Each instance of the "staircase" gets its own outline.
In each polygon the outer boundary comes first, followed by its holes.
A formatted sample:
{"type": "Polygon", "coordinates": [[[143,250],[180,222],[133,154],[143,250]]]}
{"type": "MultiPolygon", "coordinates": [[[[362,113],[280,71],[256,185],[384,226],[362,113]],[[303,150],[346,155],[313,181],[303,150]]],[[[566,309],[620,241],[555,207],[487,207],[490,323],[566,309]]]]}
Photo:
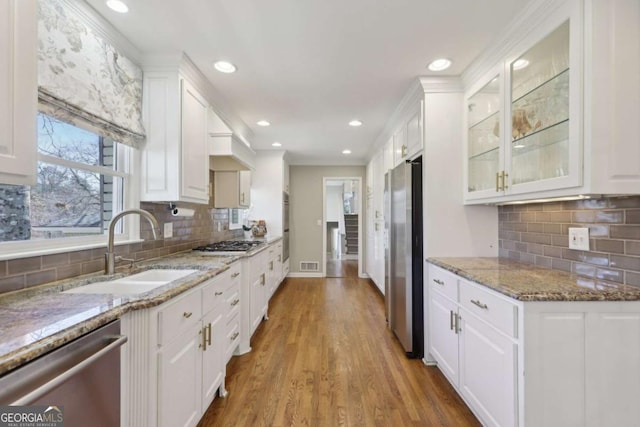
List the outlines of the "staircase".
{"type": "Polygon", "coordinates": [[[358,214],[345,214],[345,228],[346,248],[347,246],[346,254],[351,255],[358,255],[358,214]]]}

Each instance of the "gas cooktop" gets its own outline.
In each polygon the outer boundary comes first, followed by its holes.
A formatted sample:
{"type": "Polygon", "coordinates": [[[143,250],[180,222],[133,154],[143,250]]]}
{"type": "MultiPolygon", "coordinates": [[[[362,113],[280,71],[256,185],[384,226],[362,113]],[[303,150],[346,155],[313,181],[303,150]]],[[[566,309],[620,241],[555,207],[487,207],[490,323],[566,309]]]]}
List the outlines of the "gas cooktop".
{"type": "Polygon", "coordinates": [[[194,251],[209,252],[245,252],[250,250],[258,246],[263,244],[264,242],[255,241],[235,240],[227,240],[229,241],[224,241],[213,243],[195,248],[194,247],[194,251]]]}

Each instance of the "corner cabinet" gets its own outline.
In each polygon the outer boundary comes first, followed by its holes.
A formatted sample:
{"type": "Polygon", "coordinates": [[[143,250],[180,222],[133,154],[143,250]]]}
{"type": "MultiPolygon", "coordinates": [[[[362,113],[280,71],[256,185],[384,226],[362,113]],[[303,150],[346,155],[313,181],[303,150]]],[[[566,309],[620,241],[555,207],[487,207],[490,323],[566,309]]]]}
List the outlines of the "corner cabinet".
{"type": "Polygon", "coordinates": [[[0,184],[31,185],[36,184],[37,158],[37,35],[37,9],[35,0],[0,0],[0,61],[3,65],[0,69],[0,184]]]}
{"type": "Polygon", "coordinates": [[[180,201],[205,204],[209,204],[209,163],[207,121],[209,104],[196,88],[177,71],[145,71],[143,86],[143,117],[147,133],[146,142],[142,148],[141,155],[142,182],[141,201],[161,202],[166,201],[180,201]]]}
{"type": "Polygon", "coordinates": [[[627,159],[640,157],[640,150],[635,143],[640,126],[634,121],[629,121],[630,112],[640,113],[640,83],[627,72],[627,59],[636,76],[640,71],[640,7],[636,1],[604,2],[588,0],[557,0],[541,10],[535,10],[529,20],[539,23],[527,37],[518,39],[519,34],[513,34],[513,39],[519,40],[504,58],[468,88],[465,98],[466,131],[465,152],[465,203],[498,203],[531,199],[565,197],[594,194],[634,194],[640,186],[640,165],[627,159]],[[622,95],[628,83],[628,97],[622,95]],[[604,107],[601,98],[611,101],[604,107]],[[629,78],[620,84],[623,74],[629,78]],[[593,78],[601,71],[602,79],[593,78]]]}

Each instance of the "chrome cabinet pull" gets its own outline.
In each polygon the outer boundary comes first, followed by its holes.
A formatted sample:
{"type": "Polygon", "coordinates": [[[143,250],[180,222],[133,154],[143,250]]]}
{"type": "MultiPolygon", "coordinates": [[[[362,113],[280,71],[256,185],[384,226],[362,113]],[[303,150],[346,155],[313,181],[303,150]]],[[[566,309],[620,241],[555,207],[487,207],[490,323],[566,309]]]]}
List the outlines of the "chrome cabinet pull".
{"type": "Polygon", "coordinates": [[[233,341],[239,336],[239,332],[235,332],[231,337],[230,340],[233,341]]]}
{"type": "Polygon", "coordinates": [[[184,312],[183,315],[185,318],[189,318],[191,317],[193,313],[191,312],[184,312]]]}
{"type": "Polygon", "coordinates": [[[445,284],[444,282],[438,279],[433,279],[434,282],[440,285],[444,286],[445,284]]]}
{"type": "Polygon", "coordinates": [[[214,294],[215,296],[219,296],[223,294],[223,292],[215,292],[214,294]]]}
{"type": "Polygon", "coordinates": [[[240,274],[241,273],[237,272],[233,274],[232,273],[231,278],[234,278],[240,275],[240,274]]]}
{"type": "Polygon", "coordinates": [[[482,309],[488,309],[488,307],[487,305],[482,303],[478,300],[470,300],[470,302],[482,309]]]}
{"type": "Polygon", "coordinates": [[[207,343],[210,347],[211,345],[212,327],[213,326],[209,322],[206,328],[207,328],[207,343]]]}
{"type": "Polygon", "coordinates": [[[234,306],[238,304],[240,300],[238,299],[234,300],[231,304],[231,306],[234,306]]]}
{"type": "Polygon", "coordinates": [[[453,311],[451,309],[450,311],[450,329],[453,330],[454,330],[455,322],[454,317],[455,319],[455,315],[453,311]]]}
{"type": "Polygon", "coordinates": [[[262,275],[261,273],[261,285],[263,285],[263,287],[266,283],[266,277],[264,272],[262,275]]]}

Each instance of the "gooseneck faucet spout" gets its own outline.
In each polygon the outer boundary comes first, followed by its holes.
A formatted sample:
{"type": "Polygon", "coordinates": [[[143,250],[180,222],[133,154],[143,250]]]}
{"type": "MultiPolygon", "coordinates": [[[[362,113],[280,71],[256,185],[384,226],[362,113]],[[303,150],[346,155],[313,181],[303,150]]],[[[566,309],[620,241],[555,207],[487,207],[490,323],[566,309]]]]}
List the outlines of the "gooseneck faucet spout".
{"type": "Polygon", "coordinates": [[[120,219],[125,216],[131,214],[137,214],[145,218],[150,222],[154,239],[157,239],[159,234],[159,225],[155,217],[147,211],[140,209],[129,209],[121,212],[114,217],[110,223],[108,233],[108,242],[107,251],[105,255],[105,274],[114,274],[115,272],[116,257],[114,251],[114,240],[115,226],[120,219]]]}

